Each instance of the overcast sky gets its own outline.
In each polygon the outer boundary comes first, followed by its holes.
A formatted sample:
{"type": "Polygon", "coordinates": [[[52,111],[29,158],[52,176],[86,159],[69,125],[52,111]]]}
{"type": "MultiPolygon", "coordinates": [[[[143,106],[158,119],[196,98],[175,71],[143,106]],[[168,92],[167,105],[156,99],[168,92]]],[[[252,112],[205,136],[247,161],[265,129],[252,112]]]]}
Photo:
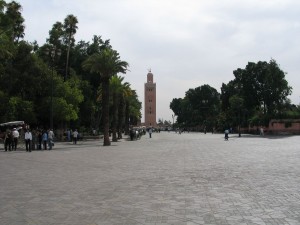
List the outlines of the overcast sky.
{"type": "Polygon", "coordinates": [[[234,79],[233,70],[240,68],[245,68],[248,62],[269,61],[274,58],[286,74],[286,79],[293,89],[293,93],[290,98],[294,104],[299,104],[300,100],[300,63],[299,59],[300,47],[300,0],[294,0],[84,0],[15,0],[22,5],[26,28],[24,39],[31,42],[35,40],[41,45],[45,43],[53,24],[58,21],[63,22],[67,14],[72,14],[78,18],[78,30],[75,36],[76,41],[91,41],[94,35],[100,35],[104,39],[110,39],[113,48],[119,52],[122,60],[127,61],[130,66],[130,72],[124,75],[125,79],[138,94],[140,101],[144,103],[144,85],[149,68],[151,68],[157,88],[157,119],[172,120],[172,111],[168,108],[173,98],[183,98],[188,89],[207,84],[215,88],[220,92],[221,85],[234,79]]]}

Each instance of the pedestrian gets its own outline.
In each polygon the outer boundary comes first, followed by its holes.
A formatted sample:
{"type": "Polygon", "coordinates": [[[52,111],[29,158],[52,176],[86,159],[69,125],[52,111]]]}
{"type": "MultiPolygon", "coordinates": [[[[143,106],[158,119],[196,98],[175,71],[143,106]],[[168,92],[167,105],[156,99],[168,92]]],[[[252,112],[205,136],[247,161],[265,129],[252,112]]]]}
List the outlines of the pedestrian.
{"type": "Polygon", "coordinates": [[[148,133],[149,131],[149,137],[152,138],[152,131],[153,133],[152,127],[150,127],[148,133]]]}
{"type": "Polygon", "coordinates": [[[27,152],[31,152],[31,148],[32,134],[28,128],[25,134],[25,140],[26,150],[27,152]]]}
{"type": "Polygon", "coordinates": [[[262,126],[260,128],[260,135],[263,136],[264,136],[264,130],[262,126]]]}
{"type": "Polygon", "coordinates": [[[134,129],[130,129],[130,137],[131,141],[133,141],[135,136],[135,132],[134,129]]]}
{"type": "Polygon", "coordinates": [[[7,130],[5,134],[4,145],[5,143],[5,151],[9,150],[10,152],[12,148],[12,141],[13,137],[11,131],[9,130],[7,130]]]}
{"type": "Polygon", "coordinates": [[[37,139],[36,130],[32,130],[32,136],[31,149],[34,150],[36,149],[36,145],[37,139]]]}
{"type": "Polygon", "coordinates": [[[52,147],[54,143],[53,141],[54,139],[54,133],[52,129],[50,129],[48,133],[48,140],[49,150],[52,150],[52,147]]]}
{"type": "Polygon", "coordinates": [[[78,134],[79,134],[76,128],[75,130],[72,135],[73,135],[73,143],[76,144],[77,144],[78,134]]]}
{"type": "Polygon", "coordinates": [[[69,128],[67,131],[67,141],[70,142],[71,140],[71,132],[69,128]]]}
{"type": "Polygon", "coordinates": [[[46,130],[44,130],[42,135],[43,149],[46,150],[47,150],[48,135],[46,130]]]}
{"type": "Polygon", "coordinates": [[[229,136],[228,138],[229,130],[227,128],[225,131],[225,140],[228,140],[229,136]]]}
{"type": "Polygon", "coordinates": [[[13,137],[13,147],[15,151],[17,149],[18,141],[20,135],[17,129],[15,128],[14,128],[12,133],[13,137]]]}
{"type": "Polygon", "coordinates": [[[38,137],[38,144],[37,149],[42,150],[42,131],[40,130],[38,130],[37,139],[38,137]]]}

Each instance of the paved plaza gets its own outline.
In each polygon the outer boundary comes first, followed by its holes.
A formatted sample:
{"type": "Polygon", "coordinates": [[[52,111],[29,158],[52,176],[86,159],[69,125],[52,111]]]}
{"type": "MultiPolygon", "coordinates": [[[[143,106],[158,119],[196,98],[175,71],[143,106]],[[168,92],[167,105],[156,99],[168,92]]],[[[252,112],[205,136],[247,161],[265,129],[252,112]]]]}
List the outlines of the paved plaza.
{"type": "Polygon", "coordinates": [[[233,136],[225,142],[222,134],[185,133],[179,134],[164,132],[153,134],[151,140],[147,134],[137,141],[122,140],[107,147],[102,146],[102,141],[84,141],[74,145],[70,143],[57,143],[52,151],[34,151],[30,153],[24,151],[4,152],[2,146],[0,152],[0,225],[164,225],[217,225],[289,225],[300,224],[300,136],[244,136],[240,138],[233,136]]]}

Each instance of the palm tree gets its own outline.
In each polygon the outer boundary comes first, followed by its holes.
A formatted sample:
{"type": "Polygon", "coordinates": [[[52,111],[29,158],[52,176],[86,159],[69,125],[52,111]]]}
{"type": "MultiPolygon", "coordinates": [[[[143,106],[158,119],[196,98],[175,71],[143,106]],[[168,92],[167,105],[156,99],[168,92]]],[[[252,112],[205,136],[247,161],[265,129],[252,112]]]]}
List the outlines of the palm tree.
{"type": "Polygon", "coordinates": [[[131,94],[125,97],[125,119],[126,123],[125,130],[126,133],[129,132],[129,122],[130,120],[130,125],[137,125],[138,122],[141,118],[141,112],[142,104],[138,99],[138,98],[137,94],[135,90],[131,90],[131,94]]]}
{"type": "Polygon", "coordinates": [[[51,30],[49,32],[49,39],[47,39],[47,42],[51,44],[56,47],[61,49],[62,41],[64,33],[63,28],[63,24],[60,22],[56,22],[53,26],[51,30]]]}
{"type": "Polygon", "coordinates": [[[66,68],[64,80],[65,82],[68,76],[69,57],[71,44],[73,44],[75,40],[74,39],[74,34],[75,34],[78,27],[77,26],[78,21],[76,17],[73,15],[69,15],[65,18],[64,22],[65,36],[66,34],[65,41],[66,42],[68,47],[67,50],[66,68]]]}
{"type": "Polygon", "coordinates": [[[102,105],[104,132],[104,141],[103,146],[110,146],[109,133],[109,83],[112,76],[118,73],[126,73],[128,65],[127,61],[121,61],[120,58],[119,53],[111,48],[104,48],[100,53],[96,53],[90,56],[87,60],[83,62],[83,68],[90,71],[92,73],[96,73],[100,75],[102,83],[102,105]]]}
{"type": "Polygon", "coordinates": [[[120,94],[122,90],[122,82],[124,79],[125,78],[117,75],[115,75],[111,78],[110,83],[110,87],[112,98],[112,105],[113,103],[112,110],[112,116],[113,114],[112,123],[112,140],[113,142],[117,142],[117,135],[118,115],[119,108],[118,107],[120,100],[120,94]]]}
{"type": "Polygon", "coordinates": [[[126,131],[126,124],[129,128],[128,123],[128,119],[127,122],[125,118],[126,102],[126,98],[132,94],[132,91],[128,82],[124,82],[126,83],[122,84],[122,89],[120,93],[119,94],[118,120],[117,128],[118,134],[118,139],[122,139],[122,130],[125,128],[126,131]]]}

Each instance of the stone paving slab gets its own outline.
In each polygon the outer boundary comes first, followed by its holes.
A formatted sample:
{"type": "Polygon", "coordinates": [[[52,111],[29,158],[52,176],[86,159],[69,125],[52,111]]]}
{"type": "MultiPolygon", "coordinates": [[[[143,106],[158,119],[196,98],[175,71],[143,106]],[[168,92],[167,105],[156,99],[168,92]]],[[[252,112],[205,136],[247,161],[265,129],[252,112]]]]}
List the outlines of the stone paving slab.
{"type": "Polygon", "coordinates": [[[7,152],[0,150],[0,224],[7,225],[149,225],[254,225],[291,225],[300,224],[300,136],[264,137],[245,135],[241,138],[232,135],[229,140],[225,142],[222,134],[184,133],[180,134],[162,132],[153,134],[151,140],[147,135],[136,141],[120,141],[105,148],[100,141],[84,141],[74,145],[70,143],[57,143],[52,151],[34,151],[30,153],[25,151],[7,152]]]}

